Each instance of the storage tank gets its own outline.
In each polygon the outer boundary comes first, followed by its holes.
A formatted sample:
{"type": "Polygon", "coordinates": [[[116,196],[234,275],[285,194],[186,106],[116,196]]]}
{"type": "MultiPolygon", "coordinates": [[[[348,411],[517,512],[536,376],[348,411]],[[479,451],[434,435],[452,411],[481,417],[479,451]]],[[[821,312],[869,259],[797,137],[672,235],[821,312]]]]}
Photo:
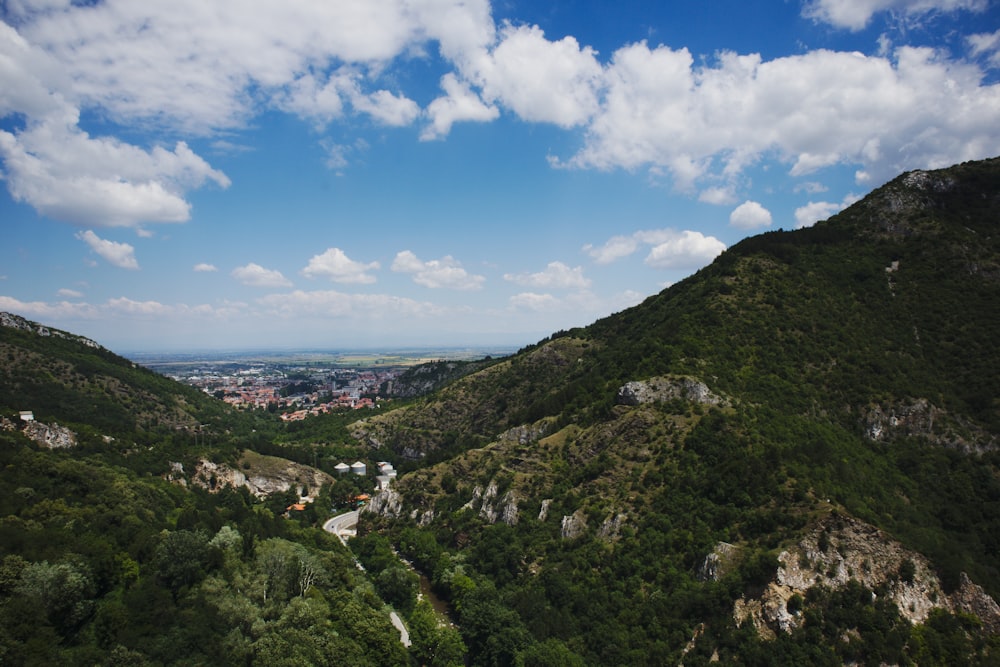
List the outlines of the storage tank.
{"type": "Polygon", "coordinates": [[[355,474],[361,476],[366,475],[367,471],[366,464],[359,461],[357,461],[350,466],[350,471],[355,474]]]}
{"type": "Polygon", "coordinates": [[[351,471],[351,467],[345,463],[341,462],[335,466],[335,470],[338,475],[344,475],[351,471]]]}

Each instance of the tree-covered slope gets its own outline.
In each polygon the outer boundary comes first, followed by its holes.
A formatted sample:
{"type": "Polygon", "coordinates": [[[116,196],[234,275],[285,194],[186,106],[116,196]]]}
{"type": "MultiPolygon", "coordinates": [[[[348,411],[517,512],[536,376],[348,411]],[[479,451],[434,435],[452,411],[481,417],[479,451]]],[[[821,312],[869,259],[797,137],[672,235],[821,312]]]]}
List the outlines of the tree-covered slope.
{"type": "Polygon", "coordinates": [[[39,420],[88,425],[107,435],[133,434],[137,431],[158,431],[196,430],[203,424],[217,429],[222,420],[231,415],[226,406],[195,389],[171,380],[142,367],[85,338],[50,328],[7,313],[0,313],[0,412],[31,410],[39,420]]]}
{"type": "Polygon", "coordinates": [[[356,425],[354,436],[375,446],[387,446],[419,468],[374,502],[370,528],[384,528],[433,578],[459,609],[460,624],[477,665],[541,659],[538,652],[591,664],[697,663],[712,656],[747,663],[943,662],[941,644],[960,642],[962,661],[996,660],[988,635],[967,625],[961,600],[976,583],[994,596],[1000,595],[1000,402],[1000,358],[993,344],[1000,336],[1000,159],[902,175],[836,216],[811,228],[752,237],[725,252],[712,265],[633,308],[572,332],[562,332],[405,408],[356,425]],[[500,615],[500,608],[515,610],[501,639],[480,616],[500,615]],[[708,577],[701,568],[722,543],[730,564],[708,577]],[[863,601],[873,592],[887,602],[869,610],[863,601]],[[808,586],[788,573],[797,567],[810,575],[808,586]]]}
{"type": "MultiPolygon", "coordinates": [[[[342,544],[318,525],[334,504],[336,488],[325,484],[314,504],[290,517],[286,507],[300,498],[295,489],[258,498],[236,482],[231,485],[199,469],[229,470],[241,479],[253,474],[255,484],[284,483],[281,488],[326,479],[303,465],[239,450],[254,447],[294,453],[313,462],[316,451],[279,444],[280,421],[266,413],[241,413],[196,390],[139,367],[87,339],[0,312],[0,665],[407,665],[411,660],[379,594],[342,544]],[[71,436],[56,443],[37,436],[58,430],[71,436]],[[20,411],[32,411],[34,421],[21,420],[20,411]]],[[[431,628],[415,635],[415,647],[442,634],[431,628]]],[[[356,480],[340,480],[354,496],[356,480]]]]}

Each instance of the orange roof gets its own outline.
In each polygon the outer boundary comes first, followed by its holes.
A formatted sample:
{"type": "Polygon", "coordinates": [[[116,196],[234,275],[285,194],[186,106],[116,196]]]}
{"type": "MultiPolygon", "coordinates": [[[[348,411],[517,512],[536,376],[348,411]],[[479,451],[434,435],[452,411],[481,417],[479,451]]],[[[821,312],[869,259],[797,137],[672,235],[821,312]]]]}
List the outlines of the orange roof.
{"type": "Polygon", "coordinates": [[[355,500],[361,501],[370,499],[370,498],[369,494],[360,494],[355,497],[355,500]]]}
{"type": "Polygon", "coordinates": [[[292,510],[299,511],[303,511],[306,509],[306,505],[302,503],[298,503],[290,505],[286,509],[287,512],[292,510]]]}

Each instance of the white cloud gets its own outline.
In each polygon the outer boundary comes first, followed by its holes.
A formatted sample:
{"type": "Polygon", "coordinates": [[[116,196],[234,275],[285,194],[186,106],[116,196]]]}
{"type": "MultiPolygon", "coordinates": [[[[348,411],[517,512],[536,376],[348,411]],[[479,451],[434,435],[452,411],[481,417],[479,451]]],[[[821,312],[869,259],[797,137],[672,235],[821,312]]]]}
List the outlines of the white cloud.
{"type": "Polygon", "coordinates": [[[446,288],[460,290],[475,290],[480,289],[485,281],[485,277],[468,273],[457,260],[449,256],[436,260],[423,261],[419,259],[409,250],[398,252],[391,268],[396,272],[412,274],[414,282],[427,288],[446,288]]]}
{"type": "Polygon", "coordinates": [[[25,302],[10,296],[0,296],[0,310],[15,313],[27,318],[39,321],[50,322],[61,320],[78,319],[94,319],[100,316],[101,312],[98,308],[89,304],[76,302],[72,303],[65,301],[55,303],[37,302],[25,302]]]}
{"type": "Polygon", "coordinates": [[[255,263],[250,263],[232,270],[232,276],[241,282],[245,285],[256,287],[273,288],[288,287],[292,285],[291,281],[284,277],[280,271],[267,269],[255,263]]]}
{"type": "Polygon", "coordinates": [[[703,202],[718,205],[726,205],[735,203],[736,197],[731,187],[710,187],[702,191],[699,195],[698,199],[703,202]]]}
{"type": "Polygon", "coordinates": [[[214,272],[218,271],[217,267],[209,263],[197,263],[193,268],[193,272],[214,272]]]}
{"type": "Polygon", "coordinates": [[[803,6],[803,15],[814,20],[830,24],[836,27],[857,31],[866,27],[875,13],[887,11],[897,12],[910,17],[914,17],[935,12],[952,12],[962,10],[977,12],[983,11],[988,5],[987,0],[811,0],[803,6]]]}
{"type": "Polygon", "coordinates": [[[541,29],[536,26],[505,26],[501,31],[501,41],[489,57],[480,60],[476,78],[482,82],[484,98],[497,101],[518,114],[522,119],[533,122],[550,122],[566,129],[586,122],[598,109],[598,92],[602,79],[602,69],[596,58],[596,53],[589,47],[582,48],[571,35],[555,42],[546,40],[541,29]]]}
{"type": "Polygon", "coordinates": [[[820,50],[765,61],[758,55],[720,54],[715,61],[697,65],[687,49],[653,48],[640,42],[617,50],[605,70],[607,88],[599,109],[587,127],[584,146],[565,165],[581,168],[649,168],[653,173],[668,172],[679,190],[688,190],[707,178],[731,180],[760,158],[774,156],[788,164],[792,175],[805,175],[833,165],[858,165],[871,179],[887,178],[906,169],[940,167],[960,161],[991,156],[1000,150],[1000,127],[995,122],[995,110],[1000,104],[1000,84],[984,84],[980,68],[926,48],[900,47],[888,57],[867,57],[861,54],[820,50]],[[963,113],[952,113],[959,104],[963,113]]]}
{"type": "Polygon", "coordinates": [[[966,38],[970,52],[973,57],[978,57],[985,56],[990,66],[996,68],[1000,67],[1000,29],[992,33],[983,33],[971,35],[966,38]]]}
{"type": "Polygon", "coordinates": [[[178,142],[172,151],[158,146],[149,151],[107,137],[94,138],[76,128],[74,116],[70,118],[49,118],[33,123],[16,134],[0,130],[0,154],[5,166],[7,186],[14,199],[31,205],[41,214],[58,220],[103,227],[136,226],[143,222],[173,223],[187,221],[190,216],[190,205],[183,197],[183,190],[199,187],[210,180],[225,188],[230,180],[192,152],[184,142],[178,142]]]}
{"type": "Polygon", "coordinates": [[[352,260],[339,248],[334,247],[328,249],[323,253],[310,258],[308,266],[302,270],[302,274],[308,278],[327,277],[333,282],[344,283],[369,284],[376,282],[376,277],[367,272],[381,268],[379,262],[375,261],[366,264],[352,260]]]}
{"type": "Polygon", "coordinates": [[[692,269],[699,268],[709,263],[726,249],[725,245],[716,238],[704,235],[699,232],[687,230],[653,247],[645,260],[646,265],[659,269],[692,269]]]}
{"type": "Polygon", "coordinates": [[[811,202],[801,207],[796,208],[794,213],[795,221],[795,228],[798,229],[811,226],[817,222],[828,218],[854,203],[860,198],[856,195],[850,194],[845,197],[842,203],[824,202],[811,202]]]}
{"type": "Polygon", "coordinates": [[[461,81],[452,73],[448,73],[441,79],[441,86],[446,94],[432,101],[426,110],[431,122],[421,133],[421,140],[432,140],[447,136],[455,122],[465,121],[488,122],[499,118],[499,110],[494,106],[486,104],[471,88],[469,84],[461,81]]]}
{"type": "Polygon", "coordinates": [[[801,207],[796,208],[794,213],[795,221],[795,228],[798,229],[809,227],[821,220],[825,220],[841,209],[840,205],[832,202],[822,202],[811,202],[801,207]]]}
{"type": "Polygon", "coordinates": [[[321,315],[335,317],[356,317],[363,316],[367,318],[388,319],[396,316],[419,317],[438,317],[445,314],[445,310],[433,304],[385,294],[348,294],[332,290],[310,291],[296,290],[290,293],[274,294],[261,297],[257,301],[275,315],[284,318],[291,318],[307,315],[321,315]]]}
{"type": "Polygon", "coordinates": [[[606,264],[631,254],[644,245],[652,247],[644,262],[653,268],[672,269],[700,268],[711,261],[725,249],[725,245],[714,237],[705,235],[696,231],[686,230],[681,232],[671,229],[638,230],[629,237],[621,236],[614,237],[600,247],[584,246],[584,250],[600,264],[606,264]]]}
{"type": "Polygon", "coordinates": [[[772,225],[772,214],[758,202],[747,200],[731,212],[730,217],[730,225],[745,230],[756,229],[772,225]]]}
{"type": "Polygon", "coordinates": [[[548,312],[560,305],[560,301],[550,294],[543,294],[528,292],[524,292],[510,297],[509,302],[510,307],[516,310],[525,310],[535,312],[548,312]]]}
{"type": "Polygon", "coordinates": [[[571,268],[562,262],[555,261],[548,264],[544,271],[533,273],[511,274],[505,274],[504,279],[526,287],[530,287],[554,289],[582,289],[590,286],[591,281],[584,276],[582,267],[571,268]]]}
{"type": "Polygon", "coordinates": [[[615,236],[610,239],[600,247],[596,247],[590,244],[583,246],[582,250],[589,255],[599,264],[608,264],[632,254],[638,249],[639,245],[638,241],[635,237],[615,236]]]}
{"type": "Polygon", "coordinates": [[[102,239],[90,230],[76,233],[77,238],[84,241],[93,251],[111,264],[120,268],[135,270],[140,269],[134,254],[135,248],[128,244],[115,242],[102,239]]]}
{"type": "Polygon", "coordinates": [[[78,299],[84,297],[83,293],[76,290],[66,288],[62,288],[57,291],[57,296],[65,298],[69,298],[78,299]]]}

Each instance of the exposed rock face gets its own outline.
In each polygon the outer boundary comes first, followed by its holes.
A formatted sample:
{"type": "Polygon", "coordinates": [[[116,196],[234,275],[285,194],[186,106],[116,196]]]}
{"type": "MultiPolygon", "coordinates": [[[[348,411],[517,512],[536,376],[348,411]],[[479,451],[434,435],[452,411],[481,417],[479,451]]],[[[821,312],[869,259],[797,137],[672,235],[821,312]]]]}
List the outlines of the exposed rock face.
{"type": "Polygon", "coordinates": [[[25,424],[23,432],[27,437],[40,445],[51,449],[75,447],[78,443],[76,433],[67,428],[55,424],[49,425],[34,421],[30,421],[25,424]]]}
{"type": "Polygon", "coordinates": [[[887,441],[899,436],[923,437],[937,444],[955,447],[968,451],[982,452],[996,447],[996,437],[991,435],[972,425],[965,425],[961,429],[965,434],[958,433],[954,423],[949,423],[947,412],[932,405],[925,397],[906,401],[900,401],[886,407],[875,405],[863,411],[862,421],[865,437],[873,441],[887,441]]]}
{"type": "Polygon", "coordinates": [[[561,526],[561,538],[565,540],[572,540],[585,534],[587,527],[586,521],[582,512],[579,510],[572,515],[567,515],[562,517],[561,526]]]}
{"type": "Polygon", "coordinates": [[[717,581],[728,572],[734,561],[738,555],[739,549],[735,546],[726,542],[719,542],[715,547],[712,552],[707,555],[701,565],[698,569],[697,574],[698,578],[703,581],[717,581]]]}
{"type": "Polygon", "coordinates": [[[92,348],[99,349],[102,347],[94,341],[85,337],[50,328],[7,312],[0,312],[0,326],[31,332],[44,337],[51,336],[75,341],[92,348]]]}
{"type": "Polygon", "coordinates": [[[978,585],[973,583],[963,571],[960,577],[960,587],[951,595],[950,600],[955,610],[976,615],[983,623],[984,628],[993,634],[1000,634],[1000,605],[978,585]]]}
{"type": "Polygon", "coordinates": [[[396,518],[402,515],[403,507],[403,503],[402,496],[392,486],[382,491],[373,495],[369,502],[361,511],[368,512],[381,516],[389,518],[396,518]]]}
{"type": "Polygon", "coordinates": [[[516,443],[523,445],[535,442],[549,434],[555,419],[545,419],[533,424],[514,427],[500,434],[496,440],[500,441],[518,442],[516,443]]]}
{"type": "Polygon", "coordinates": [[[606,518],[598,529],[597,534],[599,538],[609,541],[617,539],[620,535],[621,529],[625,525],[627,517],[624,513],[613,513],[606,518]]]}
{"type": "Polygon", "coordinates": [[[841,515],[830,515],[796,545],[778,555],[779,566],[774,579],[759,598],[738,600],[733,610],[737,623],[752,621],[762,637],[773,637],[775,631],[789,632],[799,625],[801,617],[788,611],[787,602],[795,594],[803,595],[816,584],[839,589],[853,579],[870,589],[882,588],[897,607],[901,615],[913,623],[923,623],[934,608],[973,613],[981,618],[987,628],[1000,628],[1000,606],[980,588],[963,576],[963,586],[949,598],[944,593],[940,582],[926,558],[891,539],[875,527],[853,518],[841,515]]]}
{"type": "Polygon", "coordinates": [[[619,389],[617,396],[617,403],[624,405],[635,406],[647,403],[668,401],[676,399],[680,399],[703,405],[718,405],[723,402],[722,398],[712,392],[704,383],[689,377],[654,377],[644,381],[633,381],[627,383],[619,389]]]}
{"type": "Polygon", "coordinates": [[[508,525],[513,526],[517,524],[519,519],[518,502],[518,496],[511,490],[506,492],[502,497],[498,498],[499,490],[496,481],[491,481],[485,490],[480,486],[476,486],[473,491],[473,497],[462,508],[475,510],[478,504],[478,511],[480,518],[491,524],[495,524],[498,520],[508,525]]]}
{"type": "Polygon", "coordinates": [[[552,502],[552,499],[544,499],[541,503],[540,510],[538,516],[538,521],[542,522],[546,520],[548,515],[549,508],[552,502]]]}
{"type": "Polygon", "coordinates": [[[332,483],[332,477],[323,472],[307,466],[276,457],[257,456],[252,459],[243,458],[244,470],[235,469],[226,464],[216,464],[207,460],[200,460],[192,477],[192,483],[214,492],[226,487],[237,488],[245,485],[257,498],[263,498],[275,493],[284,493],[293,488],[301,497],[313,497],[318,494],[322,485],[332,483]]]}

